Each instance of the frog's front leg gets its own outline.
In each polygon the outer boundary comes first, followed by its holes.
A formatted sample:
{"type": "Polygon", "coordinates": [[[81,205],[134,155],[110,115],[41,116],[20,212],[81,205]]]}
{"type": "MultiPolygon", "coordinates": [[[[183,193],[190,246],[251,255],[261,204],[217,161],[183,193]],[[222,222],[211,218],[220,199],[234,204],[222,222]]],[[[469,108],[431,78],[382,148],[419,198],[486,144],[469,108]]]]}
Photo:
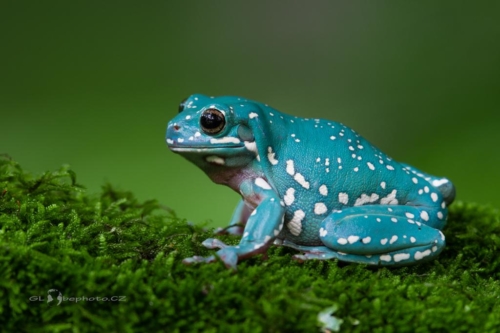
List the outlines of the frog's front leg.
{"type": "Polygon", "coordinates": [[[244,233],[243,232],[244,228],[249,217],[253,210],[249,205],[248,206],[243,198],[238,204],[233,214],[230,222],[227,228],[220,228],[216,230],[215,234],[230,234],[240,236],[244,233]]]}
{"type": "MultiPolygon", "coordinates": [[[[255,180],[243,182],[240,186],[240,191],[244,197],[250,202],[254,202],[258,203],[257,207],[254,209],[248,218],[240,243],[236,246],[229,246],[216,239],[208,239],[203,242],[203,245],[209,248],[221,248],[215,253],[225,264],[229,268],[235,269],[239,259],[246,258],[266,251],[283,227],[284,221],[284,208],[280,203],[279,195],[274,191],[266,180],[262,178],[256,178],[255,180]]],[[[213,262],[216,258],[212,256],[207,258],[195,257],[184,259],[184,263],[203,262],[213,262]]]]}
{"type": "Polygon", "coordinates": [[[368,206],[352,207],[330,214],[321,224],[319,235],[324,247],[311,248],[300,246],[288,245],[306,253],[295,257],[300,260],[337,258],[340,260],[375,265],[391,265],[395,266],[411,264],[432,259],[441,252],[445,244],[445,238],[441,231],[430,226],[438,222],[431,221],[431,208],[397,205],[366,205],[368,206]]]}

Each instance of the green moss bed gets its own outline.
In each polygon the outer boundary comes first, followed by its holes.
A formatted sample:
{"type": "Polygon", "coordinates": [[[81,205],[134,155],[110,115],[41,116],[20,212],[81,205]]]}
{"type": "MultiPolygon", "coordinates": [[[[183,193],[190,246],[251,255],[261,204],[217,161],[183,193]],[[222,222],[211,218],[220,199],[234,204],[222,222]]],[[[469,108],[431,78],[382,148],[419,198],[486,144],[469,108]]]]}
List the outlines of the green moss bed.
{"type": "MultiPolygon", "coordinates": [[[[391,269],[329,261],[294,262],[291,258],[295,251],[281,247],[271,247],[268,258],[260,256],[240,262],[236,272],[226,269],[221,262],[190,266],[182,265],[182,258],[194,255],[207,255],[213,252],[201,246],[201,242],[212,235],[213,229],[192,225],[155,201],[140,202],[130,193],[105,185],[99,194],[90,195],[77,183],[75,174],[67,167],[38,176],[30,175],[8,157],[0,157],[0,331],[5,332],[322,332],[500,332],[500,217],[498,211],[490,207],[460,202],[453,203],[446,230],[447,246],[438,260],[410,267],[391,269]]],[[[238,242],[237,236],[219,236],[224,241],[233,245],[238,242]]]]}

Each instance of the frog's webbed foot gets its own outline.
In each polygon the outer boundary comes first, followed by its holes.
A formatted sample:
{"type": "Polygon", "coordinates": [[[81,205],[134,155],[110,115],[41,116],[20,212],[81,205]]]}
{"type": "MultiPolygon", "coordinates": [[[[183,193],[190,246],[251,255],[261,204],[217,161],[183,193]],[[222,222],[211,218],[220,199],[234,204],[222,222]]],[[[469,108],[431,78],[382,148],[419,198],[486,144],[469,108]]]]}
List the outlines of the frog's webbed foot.
{"type": "Polygon", "coordinates": [[[185,258],[183,261],[184,264],[204,263],[211,263],[217,261],[217,257],[224,263],[226,267],[236,270],[236,268],[238,261],[238,254],[239,246],[229,246],[217,239],[209,238],[202,242],[202,245],[209,249],[219,249],[216,254],[208,257],[196,256],[185,258]]]}

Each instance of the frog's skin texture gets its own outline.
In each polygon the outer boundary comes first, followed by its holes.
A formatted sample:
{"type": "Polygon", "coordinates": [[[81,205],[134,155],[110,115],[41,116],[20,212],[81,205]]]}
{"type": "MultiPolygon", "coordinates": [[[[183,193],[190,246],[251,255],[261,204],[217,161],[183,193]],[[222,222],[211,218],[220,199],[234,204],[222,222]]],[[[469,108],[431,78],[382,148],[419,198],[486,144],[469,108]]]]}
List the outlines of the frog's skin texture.
{"type": "MultiPolygon", "coordinates": [[[[455,190],[449,179],[427,175],[411,166],[394,161],[347,126],[333,121],[290,116],[261,103],[237,97],[226,96],[213,98],[202,95],[192,95],[181,104],[179,114],[169,122],[166,137],[168,147],[174,152],[180,154],[203,170],[214,182],[228,186],[242,195],[242,199],[231,221],[231,232],[242,236],[238,246],[229,246],[216,239],[207,239],[203,243],[206,247],[219,249],[216,254],[228,267],[235,268],[239,260],[264,252],[274,243],[295,248],[303,253],[294,256],[296,260],[320,259],[335,259],[371,265],[398,266],[419,263],[435,258],[445,247],[445,238],[441,230],[445,225],[448,213],[447,206],[454,200],[455,190]]],[[[187,263],[215,261],[215,256],[205,258],[197,256],[183,260],[187,263]]]]}

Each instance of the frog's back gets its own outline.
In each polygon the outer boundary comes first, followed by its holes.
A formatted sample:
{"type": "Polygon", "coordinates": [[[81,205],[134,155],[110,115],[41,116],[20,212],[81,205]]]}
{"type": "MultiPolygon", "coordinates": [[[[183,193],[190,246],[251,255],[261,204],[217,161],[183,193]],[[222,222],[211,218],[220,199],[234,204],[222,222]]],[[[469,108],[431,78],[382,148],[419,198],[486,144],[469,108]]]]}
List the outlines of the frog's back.
{"type": "MultiPolygon", "coordinates": [[[[390,158],[349,127],[337,122],[326,120],[295,117],[280,113],[268,108],[266,119],[274,140],[267,144],[267,156],[272,161],[266,169],[267,177],[279,193],[287,210],[286,219],[289,220],[299,213],[311,228],[311,237],[316,237],[317,225],[329,214],[347,207],[371,204],[405,204],[409,197],[412,180],[412,173],[403,166],[390,158]]],[[[301,239],[306,236],[302,232],[301,239]]]]}

